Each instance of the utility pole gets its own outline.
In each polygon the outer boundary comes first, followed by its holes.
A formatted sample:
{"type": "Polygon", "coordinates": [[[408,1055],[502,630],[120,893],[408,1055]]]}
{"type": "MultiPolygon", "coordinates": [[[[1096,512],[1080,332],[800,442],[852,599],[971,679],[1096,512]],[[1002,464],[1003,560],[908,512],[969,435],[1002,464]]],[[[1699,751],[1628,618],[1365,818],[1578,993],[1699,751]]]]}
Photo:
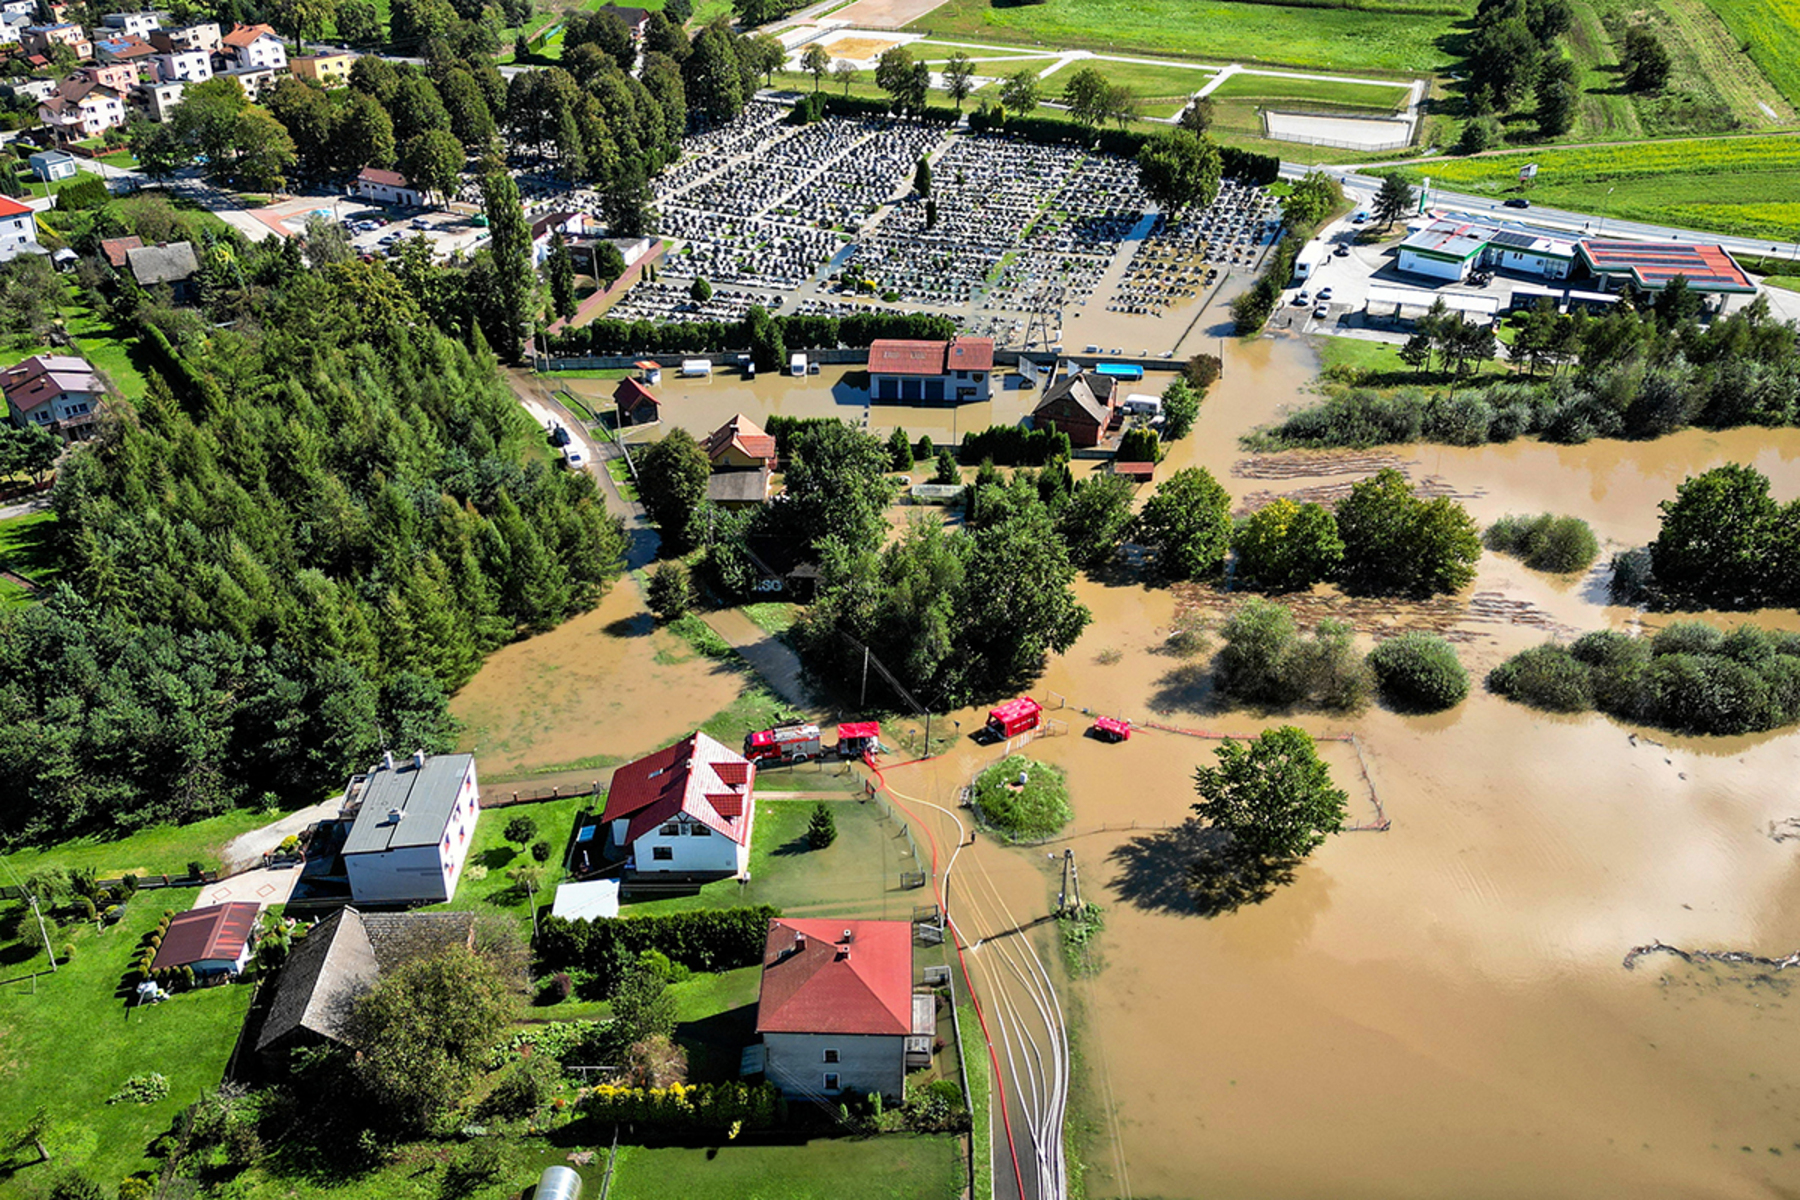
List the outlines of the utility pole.
{"type": "Polygon", "coordinates": [[[1058,913],[1079,913],[1083,906],[1080,894],[1080,885],[1074,852],[1072,848],[1065,848],[1062,881],[1058,899],[1058,913]]]}

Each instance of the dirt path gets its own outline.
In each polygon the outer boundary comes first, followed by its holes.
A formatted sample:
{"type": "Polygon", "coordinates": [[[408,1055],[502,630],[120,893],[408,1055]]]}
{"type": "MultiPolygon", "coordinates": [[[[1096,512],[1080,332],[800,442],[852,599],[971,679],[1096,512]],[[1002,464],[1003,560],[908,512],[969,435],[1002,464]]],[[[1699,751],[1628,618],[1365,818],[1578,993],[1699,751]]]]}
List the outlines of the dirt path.
{"type": "Polygon", "coordinates": [[[275,849],[285,837],[298,834],[318,821],[334,817],[340,808],[341,796],[333,795],[315,804],[295,811],[267,825],[240,835],[225,845],[221,851],[221,861],[225,871],[230,872],[251,865],[260,860],[263,852],[275,849]]]}
{"type": "Polygon", "coordinates": [[[776,694],[789,704],[801,709],[813,707],[813,698],[801,682],[802,666],[797,656],[791,649],[757,626],[738,609],[728,609],[702,614],[709,627],[746,659],[776,694]]]}

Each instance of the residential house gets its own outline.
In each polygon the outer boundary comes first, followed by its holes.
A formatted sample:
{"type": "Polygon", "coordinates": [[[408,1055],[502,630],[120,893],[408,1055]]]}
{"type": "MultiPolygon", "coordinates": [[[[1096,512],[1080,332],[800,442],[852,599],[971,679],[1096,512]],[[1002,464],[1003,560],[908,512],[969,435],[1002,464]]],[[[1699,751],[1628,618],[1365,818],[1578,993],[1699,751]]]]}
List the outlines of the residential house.
{"type": "Polygon", "coordinates": [[[426,199],[422,190],[415,187],[399,172],[366,166],[359,174],[352,188],[352,194],[381,204],[405,207],[425,207],[426,199]]]}
{"type": "Polygon", "coordinates": [[[215,77],[235,79],[247,98],[253,102],[258,101],[266,90],[271,89],[284,77],[284,69],[268,67],[232,67],[215,73],[215,77]]]}
{"type": "Polygon", "coordinates": [[[252,947],[252,938],[262,906],[254,902],[228,902],[189,910],[172,918],[152,961],[151,970],[191,968],[196,976],[237,975],[248,961],[252,947]]]}
{"type": "Polygon", "coordinates": [[[30,15],[0,11],[0,47],[21,48],[25,29],[34,23],[30,15]]]}
{"type": "Polygon", "coordinates": [[[744,414],[738,413],[707,438],[704,448],[714,471],[708,482],[707,498],[724,508],[746,507],[767,501],[773,472],[777,461],[776,440],[744,414]]]}
{"type": "Polygon", "coordinates": [[[28,160],[32,173],[42,182],[53,182],[74,177],[80,169],[75,156],[63,150],[47,150],[31,154],[28,160]]]}
{"type": "Polygon", "coordinates": [[[123,271],[127,265],[127,252],[142,247],[143,243],[137,235],[128,235],[120,238],[102,239],[100,243],[101,254],[115,271],[123,271]]]}
{"type": "Polygon", "coordinates": [[[298,56],[288,59],[288,66],[291,74],[311,81],[328,90],[347,85],[356,56],[348,53],[327,53],[323,54],[298,56]]]}
{"type": "Polygon", "coordinates": [[[178,303],[190,302],[195,297],[197,276],[200,268],[195,250],[190,241],[162,245],[137,247],[126,252],[127,266],[135,282],[145,289],[161,285],[169,287],[173,299],[178,303]]]}
{"type": "Polygon", "coordinates": [[[194,83],[203,82],[213,77],[212,55],[207,51],[195,49],[177,49],[157,53],[154,57],[156,81],[160,83],[194,83]]]}
{"type": "Polygon", "coordinates": [[[150,119],[160,123],[168,121],[174,110],[181,102],[187,84],[178,81],[149,83],[141,86],[139,92],[144,110],[150,119]]]}
{"type": "Polygon", "coordinates": [[[530,226],[533,266],[542,266],[548,257],[554,232],[561,232],[566,242],[582,237],[585,232],[585,217],[580,212],[566,211],[552,211],[533,220],[530,226]]]}
{"type": "Polygon", "coordinates": [[[20,202],[0,195],[0,262],[6,262],[22,253],[41,253],[42,249],[36,238],[36,212],[20,202]]]}
{"type": "Polygon", "coordinates": [[[4,391],[9,416],[15,427],[34,425],[58,432],[65,442],[90,438],[106,390],[97,372],[82,358],[64,355],[36,355],[0,372],[0,390],[4,391]]]}
{"type": "Polygon", "coordinates": [[[639,380],[627,378],[619,382],[614,392],[619,424],[623,426],[654,423],[660,420],[660,401],[639,380]]]}
{"type": "Polygon", "coordinates": [[[767,1079],[787,1097],[812,1100],[878,1094],[892,1102],[902,1102],[908,1059],[929,1061],[935,1025],[935,996],[914,996],[911,922],[778,918],[771,920],[765,945],[757,1017],[767,1079]]]}
{"type": "Polygon", "coordinates": [[[377,983],[381,973],[457,946],[473,947],[474,914],[465,912],[368,914],[348,905],[320,921],[294,945],[278,977],[272,1002],[260,1030],[255,1050],[274,1064],[293,1049],[346,1041],[349,1017],[356,1001],[377,983]]]}
{"type": "Polygon", "coordinates": [[[103,65],[129,64],[134,67],[144,64],[156,54],[156,48],[141,37],[132,36],[114,38],[100,41],[95,44],[95,59],[103,65]]]}
{"type": "Polygon", "coordinates": [[[202,22],[172,29],[160,29],[148,34],[150,42],[159,50],[168,53],[183,50],[200,50],[210,54],[219,51],[222,45],[221,27],[215,22],[202,22]]]}
{"type": "Polygon", "coordinates": [[[1094,447],[1101,443],[1111,429],[1123,420],[1117,409],[1117,387],[1115,378],[1090,371],[1082,371],[1065,377],[1048,388],[1032,413],[1034,429],[1060,430],[1068,436],[1075,447],[1094,447]]]}
{"type": "Polygon", "coordinates": [[[121,35],[141,38],[160,28],[162,23],[160,14],[153,12],[126,12],[108,14],[102,18],[102,25],[111,30],[115,30],[121,35]]]}
{"type": "Polygon", "coordinates": [[[38,118],[64,141],[78,140],[98,136],[107,130],[123,126],[127,120],[123,92],[85,79],[72,76],[59,85],[57,91],[39,105],[38,118]]]}
{"type": "Polygon", "coordinates": [[[427,755],[421,751],[397,764],[391,754],[365,775],[354,776],[345,792],[344,811],[354,815],[342,852],[354,904],[442,903],[454,897],[479,814],[479,791],[472,754],[427,755]]]}
{"type": "Polygon", "coordinates": [[[0,86],[13,97],[24,97],[41,102],[54,95],[57,87],[57,81],[49,79],[35,78],[14,79],[7,84],[0,86]]]}
{"type": "Polygon", "coordinates": [[[876,339],[869,349],[870,397],[881,403],[953,403],[984,402],[989,399],[994,349],[992,338],[958,337],[947,342],[918,340],[876,339]]]}
{"type": "Polygon", "coordinates": [[[130,91],[137,83],[137,69],[129,63],[99,64],[80,67],[70,73],[69,79],[78,82],[90,82],[118,93],[122,96],[130,91]]]}
{"type": "Polygon", "coordinates": [[[0,15],[34,17],[39,9],[36,0],[0,0],[0,15]]]}
{"type": "Polygon", "coordinates": [[[649,11],[643,8],[613,5],[609,3],[599,8],[597,12],[611,16],[620,21],[632,35],[635,42],[641,43],[648,30],[649,11]]]}
{"type": "Polygon", "coordinates": [[[674,745],[615,770],[602,814],[613,847],[629,851],[628,868],[643,874],[670,873],[747,877],[749,849],[754,819],[755,764],[703,733],[698,731],[674,745]]]}
{"type": "Polygon", "coordinates": [[[286,45],[269,25],[259,23],[250,25],[237,25],[221,39],[220,52],[233,60],[236,66],[242,69],[263,69],[280,70],[287,66],[286,45]]]}
{"type": "Polygon", "coordinates": [[[92,57],[93,50],[91,41],[82,26],[67,22],[26,26],[21,43],[27,53],[41,55],[48,59],[52,57],[58,47],[66,47],[73,51],[77,59],[85,60],[92,57]]]}

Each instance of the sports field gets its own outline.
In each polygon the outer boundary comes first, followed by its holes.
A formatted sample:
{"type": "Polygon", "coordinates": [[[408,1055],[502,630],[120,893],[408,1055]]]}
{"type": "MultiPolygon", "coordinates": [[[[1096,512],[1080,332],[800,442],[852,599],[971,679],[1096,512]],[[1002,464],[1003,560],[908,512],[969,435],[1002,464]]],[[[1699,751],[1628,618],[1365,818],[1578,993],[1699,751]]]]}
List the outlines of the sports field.
{"type": "Polygon", "coordinates": [[[1239,0],[1060,0],[1049,4],[994,7],[989,0],[949,0],[908,27],[935,37],[998,43],[1191,57],[1213,62],[1251,62],[1331,69],[1335,72],[1369,71],[1404,74],[1447,70],[1455,60],[1438,42],[1455,32],[1457,17],[1433,11],[1443,5],[1434,3],[1387,12],[1246,3],[1239,0]]]}
{"type": "Polygon", "coordinates": [[[1409,169],[1414,176],[1429,175],[1435,184],[1457,190],[1495,194],[1516,191],[1518,169],[1527,162],[1539,163],[1539,174],[1530,195],[1534,202],[1594,213],[1609,218],[1625,218],[1741,235],[1791,239],[1800,224],[1800,137],[1766,137],[1674,140],[1615,147],[1579,147],[1421,163],[1409,169]]]}

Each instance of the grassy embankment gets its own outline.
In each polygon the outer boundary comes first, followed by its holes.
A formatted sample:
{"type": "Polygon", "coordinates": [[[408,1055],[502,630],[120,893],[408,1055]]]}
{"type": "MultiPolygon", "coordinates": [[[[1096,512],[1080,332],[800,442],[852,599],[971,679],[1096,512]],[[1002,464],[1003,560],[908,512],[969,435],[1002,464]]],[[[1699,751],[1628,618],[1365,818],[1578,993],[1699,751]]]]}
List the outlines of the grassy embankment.
{"type": "MultiPolygon", "coordinates": [[[[56,519],[54,513],[45,511],[0,521],[0,567],[21,577],[42,588],[52,585],[60,575],[60,564],[53,551],[51,541],[56,519]]],[[[0,607],[29,602],[32,598],[31,592],[10,580],[0,578],[0,607]]]]}
{"type": "Polygon", "coordinates": [[[1530,195],[1535,202],[1618,218],[1662,223],[1745,236],[1791,239],[1800,227],[1800,137],[1671,140],[1626,146],[1552,149],[1417,164],[1412,175],[1429,174],[1437,186],[1492,195],[1517,191],[1518,169],[1527,162],[1538,162],[1540,170],[1530,195]]]}

